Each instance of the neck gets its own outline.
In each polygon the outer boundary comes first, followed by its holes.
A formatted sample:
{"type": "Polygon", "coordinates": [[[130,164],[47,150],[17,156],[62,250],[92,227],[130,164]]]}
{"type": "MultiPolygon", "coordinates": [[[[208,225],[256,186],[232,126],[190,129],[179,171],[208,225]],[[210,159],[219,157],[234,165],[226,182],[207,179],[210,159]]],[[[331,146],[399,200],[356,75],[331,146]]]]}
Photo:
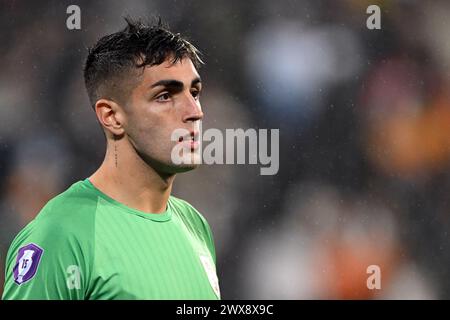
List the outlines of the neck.
{"type": "Polygon", "coordinates": [[[99,168],[89,179],[94,186],[110,197],[130,207],[144,212],[155,213],[161,213],[165,211],[175,175],[163,175],[159,173],[153,168],[142,160],[131,145],[125,138],[118,140],[108,140],[108,144],[105,158],[102,164],[99,168]]]}

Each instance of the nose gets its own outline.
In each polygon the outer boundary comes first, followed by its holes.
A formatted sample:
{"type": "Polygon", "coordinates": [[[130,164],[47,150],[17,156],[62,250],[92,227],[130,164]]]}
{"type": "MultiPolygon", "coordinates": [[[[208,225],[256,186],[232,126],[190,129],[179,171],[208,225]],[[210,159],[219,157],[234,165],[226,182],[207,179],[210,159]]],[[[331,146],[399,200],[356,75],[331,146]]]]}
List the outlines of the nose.
{"type": "Polygon", "coordinates": [[[202,111],[201,106],[199,101],[194,99],[190,93],[185,102],[185,112],[183,116],[183,122],[194,122],[200,120],[202,120],[204,115],[202,111]]]}

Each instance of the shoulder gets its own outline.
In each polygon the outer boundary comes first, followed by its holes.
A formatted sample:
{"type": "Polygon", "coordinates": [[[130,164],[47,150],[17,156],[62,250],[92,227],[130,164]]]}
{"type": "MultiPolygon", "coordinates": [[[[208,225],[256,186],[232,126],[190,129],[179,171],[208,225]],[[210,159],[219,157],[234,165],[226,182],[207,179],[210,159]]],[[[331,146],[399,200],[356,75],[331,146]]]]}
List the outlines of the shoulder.
{"type": "Polygon", "coordinates": [[[67,272],[75,270],[82,271],[81,281],[83,284],[83,288],[87,287],[93,264],[94,251],[93,242],[96,205],[96,197],[81,182],[77,182],[65,191],[48,202],[40,212],[15,238],[9,248],[6,260],[5,281],[5,297],[13,299],[20,298],[40,299],[45,298],[82,298],[83,290],[72,290],[66,284],[67,272]]]}
{"type": "Polygon", "coordinates": [[[197,224],[209,226],[207,221],[203,215],[195,208],[189,203],[186,201],[182,199],[178,198],[174,196],[170,196],[170,201],[174,208],[176,213],[183,215],[186,218],[197,224]]]}
{"type": "Polygon", "coordinates": [[[65,247],[69,241],[73,247],[80,246],[81,242],[86,242],[91,238],[90,234],[93,232],[96,207],[96,198],[89,190],[83,187],[83,181],[75,183],[66,190],[49,201],[41,210],[34,220],[22,229],[12,242],[10,250],[16,250],[21,246],[30,242],[36,243],[54,248],[61,246],[65,247]]]}
{"type": "Polygon", "coordinates": [[[211,229],[207,221],[203,215],[189,203],[186,201],[173,196],[170,196],[170,202],[174,209],[174,214],[176,214],[187,228],[189,229],[205,242],[209,249],[215,262],[215,249],[213,237],[211,229]]]}
{"type": "Polygon", "coordinates": [[[92,218],[91,216],[95,214],[97,203],[97,197],[95,193],[93,193],[91,189],[85,185],[84,181],[80,181],[73,184],[66,190],[49,201],[42,209],[37,216],[35,220],[41,222],[46,222],[50,223],[54,222],[66,224],[81,223],[92,218]]]}

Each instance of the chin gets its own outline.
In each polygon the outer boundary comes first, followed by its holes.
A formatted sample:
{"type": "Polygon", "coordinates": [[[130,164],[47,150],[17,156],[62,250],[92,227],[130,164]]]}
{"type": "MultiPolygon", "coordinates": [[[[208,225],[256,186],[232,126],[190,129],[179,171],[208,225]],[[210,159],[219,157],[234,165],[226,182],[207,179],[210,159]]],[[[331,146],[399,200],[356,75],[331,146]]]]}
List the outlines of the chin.
{"type": "Polygon", "coordinates": [[[171,165],[170,165],[176,173],[180,173],[192,170],[198,167],[201,163],[201,156],[199,153],[195,152],[189,155],[186,160],[185,158],[181,163],[175,163],[171,161],[171,165]]]}
{"type": "Polygon", "coordinates": [[[190,171],[195,169],[200,165],[198,164],[182,164],[180,165],[174,165],[173,169],[174,173],[182,173],[190,171]]]}
{"type": "Polygon", "coordinates": [[[164,163],[159,163],[159,165],[153,166],[157,171],[162,172],[163,172],[170,175],[175,174],[187,172],[196,169],[199,165],[199,163],[195,162],[176,164],[170,161],[168,161],[164,163]]]}
{"type": "Polygon", "coordinates": [[[201,163],[201,158],[200,154],[196,153],[192,153],[186,162],[182,162],[178,164],[174,163],[171,159],[159,159],[140,153],[141,158],[151,167],[158,172],[163,174],[170,175],[190,171],[197,168],[201,163]]]}

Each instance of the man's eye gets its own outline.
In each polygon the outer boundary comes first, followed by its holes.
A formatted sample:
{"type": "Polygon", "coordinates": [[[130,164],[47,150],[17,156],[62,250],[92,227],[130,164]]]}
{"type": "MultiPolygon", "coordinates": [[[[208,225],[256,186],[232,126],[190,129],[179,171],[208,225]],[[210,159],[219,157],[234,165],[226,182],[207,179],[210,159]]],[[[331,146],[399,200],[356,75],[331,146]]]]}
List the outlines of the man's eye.
{"type": "Polygon", "coordinates": [[[200,95],[200,92],[196,90],[195,91],[191,91],[191,95],[195,98],[194,99],[198,100],[200,95]]]}
{"type": "Polygon", "coordinates": [[[170,95],[169,93],[165,93],[160,95],[155,99],[158,101],[162,102],[166,101],[170,99],[170,95]]]}

